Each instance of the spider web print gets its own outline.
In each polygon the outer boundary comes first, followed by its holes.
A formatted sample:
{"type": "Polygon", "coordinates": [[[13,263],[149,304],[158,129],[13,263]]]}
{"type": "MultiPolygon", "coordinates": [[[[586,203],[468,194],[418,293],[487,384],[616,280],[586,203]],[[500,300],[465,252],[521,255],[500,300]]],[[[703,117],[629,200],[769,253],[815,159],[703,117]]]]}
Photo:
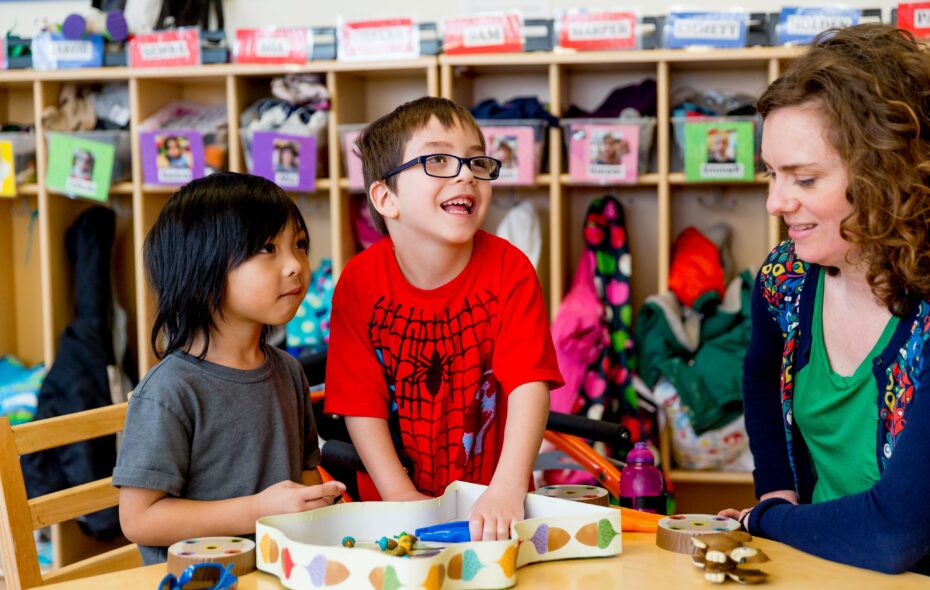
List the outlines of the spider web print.
{"type": "Polygon", "coordinates": [[[413,481],[421,492],[434,495],[440,493],[453,480],[479,481],[486,463],[495,459],[493,451],[485,454],[484,444],[496,417],[497,385],[490,368],[494,345],[492,336],[499,305],[497,297],[489,291],[465,297],[458,312],[446,309],[439,313],[425,313],[422,309],[395,303],[383,296],[376,302],[368,325],[369,335],[383,367],[391,398],[391,415],[397,417],[403,445],[411,464],[413,481]]]}

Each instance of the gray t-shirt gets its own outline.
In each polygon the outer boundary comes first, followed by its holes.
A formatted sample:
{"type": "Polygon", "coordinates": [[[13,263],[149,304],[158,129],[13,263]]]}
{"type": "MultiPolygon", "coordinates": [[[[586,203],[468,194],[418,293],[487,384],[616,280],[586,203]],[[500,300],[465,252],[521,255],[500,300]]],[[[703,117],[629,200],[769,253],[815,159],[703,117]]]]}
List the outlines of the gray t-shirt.
{"type": "MultiPolygon", "coordinates": [[[[144,377],[131,397],[116,466],[113,473],[113,485],[164,491],[171,496],[195,500],[219,500],[251,495],[283,480],[299,482],[302,470],[315,468],[320,462],[317,434],[308,393],[308,384],[299,362],[274,347],[265,347],[265,361],[255,370],[232,369],[177,352],[168,356],[144,377]]],[[[139,545],[145,564],[165,562],[168,547],[152,547],[139,545]]]]}

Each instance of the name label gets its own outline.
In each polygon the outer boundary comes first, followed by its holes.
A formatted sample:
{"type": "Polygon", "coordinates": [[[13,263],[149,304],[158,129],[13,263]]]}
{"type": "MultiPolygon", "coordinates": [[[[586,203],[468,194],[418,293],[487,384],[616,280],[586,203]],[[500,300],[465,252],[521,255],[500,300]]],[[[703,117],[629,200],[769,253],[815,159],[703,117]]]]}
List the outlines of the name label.
{"type": "Polygon", "coordinates": [[[559,33],[559,47],[581,50],[635,49],[637,45],[636,28],[637,19],[635,14],[631,12],[606,11],[600,12],[567,11],[558,18],[559,33]]]}
{"type": "Polygon", "coordinates": [[[669,14],[665,35],[665,46],[671,48],[682,48],[696,45],[726,48],[745,47],[748,24],[748,13],[742,12],[673,12],[669,14]]]}
{"type": "Polygon", "coordinates": [[[154,67],[178,67],[199,65],[201,60],[199,28],[183,28],[169,31],[161,31],[135,36],[129,43],[129,67],[149,68],[154,67]]]}
{"type": "Polygon", "coordinates": [[[338,34],[337,56],[339,60],[351,61],[391,59],[412,59],[419,56],[419,29],[412,19],[408,18],[361,21],[345,21],[340,18],[337,26],[338,34]]]}
{"type": "Polygon", "coordinates": [[[464,17],[446,18],[441,21],[444,53],[453,54],[497,53],[518,52],[523,51],[522,21],[519,15],[514,13],[464,17]]]}

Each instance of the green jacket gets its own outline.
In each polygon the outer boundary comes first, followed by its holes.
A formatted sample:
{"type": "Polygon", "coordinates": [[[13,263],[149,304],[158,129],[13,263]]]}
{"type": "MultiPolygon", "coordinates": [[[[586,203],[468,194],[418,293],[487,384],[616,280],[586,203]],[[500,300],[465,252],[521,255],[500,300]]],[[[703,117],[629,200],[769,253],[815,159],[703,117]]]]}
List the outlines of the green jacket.
{"type": "Polygon", "coordinates": [[[717,292],[708,292],[697,299],[693,308],[683,307],[672,292],[650,296],[639,311],[634,330],[634,337],[638,350],[640,377],[652,388],[662,376],[676,388],[697,435],[728,423],[742,414],[742,366],[750,335],[750,297],[753,278],[751,271],[745,270],[730,283],[722,300],[717,292]]]}

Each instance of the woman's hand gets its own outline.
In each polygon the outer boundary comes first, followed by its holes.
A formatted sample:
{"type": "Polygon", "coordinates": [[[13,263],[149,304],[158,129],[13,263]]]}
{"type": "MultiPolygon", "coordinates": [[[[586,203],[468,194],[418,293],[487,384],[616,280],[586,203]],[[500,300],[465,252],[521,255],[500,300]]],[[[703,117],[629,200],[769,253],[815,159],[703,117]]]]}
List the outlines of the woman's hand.
{"type": "MultiPolygon", "coordinates": [[[[752,507],[740,510],[729,508],[719,511],[717,516],[727,517],[736,520],[748,530],[744,520],[754,507],[752,507]]],[[[781,498],[787,500],[793,504],[797,505],[799,501],[797,493],[793,490],[780,490],[778,491],[770,492],[760,497],[760,502],[764,501],[771,498],[781,498]]]]}
{"type": "Polygon", "coordinates": [[[490,486],[473,505],[469,515],[469,528],[472,541],[479,541],[502,540],[509,539],[511,526],[524,518],[524,511],[523,504],[526,493],[523,489],[517,493],[509,492],[490,486]]]}

